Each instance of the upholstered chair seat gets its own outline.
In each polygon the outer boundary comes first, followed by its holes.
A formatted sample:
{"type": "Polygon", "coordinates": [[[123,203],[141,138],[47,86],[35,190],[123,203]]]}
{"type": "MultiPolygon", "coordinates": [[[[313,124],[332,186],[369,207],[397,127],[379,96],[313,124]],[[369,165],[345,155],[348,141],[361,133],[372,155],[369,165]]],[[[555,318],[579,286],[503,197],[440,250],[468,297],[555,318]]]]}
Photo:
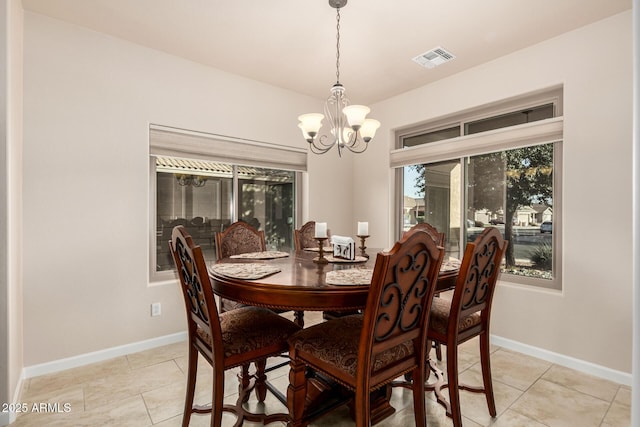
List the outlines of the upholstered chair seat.
{"type": "MultiPolygon", "coordinates": [[[[269,309],[250,306],[245,306],[234,310],[222,313],[219,316],[222,333],[222,341],[225,359],[228,359],[227,368],[236,366],[231,359],[235,356],[242,355],[242,361],[246,360],[245,354],[258,350],[276,355],[280,350],[280,343],[287,340],[290,335],[299,330],[298,326],[283,317],[276,315],[269,309]]],[[[211,337],[199,326],[196,331],[198,336],[211,346],[211,337]]]]}
{"type": "MultiPolygon", "coordinates": [[[[451,308],[451,301],[444,298],[435,298],[432,304],[429,328],[438,333],[446,335],[449,321],[449,316],[451,308]]],[[[480,312],[475,312],[470,314],[462,316],[459,320],[458,331],[462,332],[472,327],[481,323],[481,319],[480,312]]]]}
{"type": "Polygon", "coordinates": [[[236,301],[224,298],[221,298],[221,306],[220,311],[223,312],[232,311],[242,307],[246,307],[247,305],[236,301]]]}
{"type": "MultiPolygon", "coordinates": [[[[354,384],[357,370],[359,340],[363,324],[363,315],[357,314],[335,319],[329,322],[325,322],[313,328],[304,329],[291,337],[289,341],[290,346],[306,353],[309,358],[313,357],[325,364],[333,366],[338,370],[337,376],[341,377],[336,379],[341,380],[347,376],[347,381],[340,381],[346,386],[353,389],[352,384],[354,384]]],[[[372,364],[374,373],[388,366],[397,361],[405,359],[414,353],[413,342],[410,340],[386,350],[376,356],[372,364]]]]}

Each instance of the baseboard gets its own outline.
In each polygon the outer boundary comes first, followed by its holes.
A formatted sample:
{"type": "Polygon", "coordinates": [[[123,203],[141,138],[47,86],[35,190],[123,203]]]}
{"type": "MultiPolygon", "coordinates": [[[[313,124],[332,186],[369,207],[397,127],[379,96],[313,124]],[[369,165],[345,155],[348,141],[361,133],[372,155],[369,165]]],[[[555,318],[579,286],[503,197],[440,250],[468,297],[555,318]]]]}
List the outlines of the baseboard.
{"type": "Polygon", "coordinates": [[[23,374],[23,378],[29,378],[61,371],[98,362],[125,355],[142,351],[178,342],[187,340],[187,331],[173,334],[106,349],[94,352],[88,353],[31,366],[24,368],[23,374]]]}
{"type": "Polygon", "coordinates": [[[591,375],[628,386],[632,386],[632,374],[611,369],[603,366],[539,348],[498,336],[491,335],[491,344],[515,351],[569,368],[591,375]]]}

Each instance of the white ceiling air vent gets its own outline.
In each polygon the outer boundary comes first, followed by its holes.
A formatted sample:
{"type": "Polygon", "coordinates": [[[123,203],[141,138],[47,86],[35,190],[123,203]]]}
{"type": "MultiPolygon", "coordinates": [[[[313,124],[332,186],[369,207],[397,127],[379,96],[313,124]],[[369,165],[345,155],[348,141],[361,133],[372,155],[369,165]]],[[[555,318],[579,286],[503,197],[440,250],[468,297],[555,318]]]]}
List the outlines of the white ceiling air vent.
{"type": "Polygon", "coordinates": [[[444,63],[449,61],[455,58],[456,56],[441,47],[437,47],[433,49],[417,56],[412,60],[420,65],[427,68],[433,68],[444,63]]]}

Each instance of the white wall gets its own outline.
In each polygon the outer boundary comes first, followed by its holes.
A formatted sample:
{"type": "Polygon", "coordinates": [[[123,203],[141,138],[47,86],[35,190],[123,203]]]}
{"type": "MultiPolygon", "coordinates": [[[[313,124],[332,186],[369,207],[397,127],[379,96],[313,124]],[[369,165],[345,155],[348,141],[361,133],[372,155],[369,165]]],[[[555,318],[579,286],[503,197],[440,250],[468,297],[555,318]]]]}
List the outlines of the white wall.
{"type": "Polygon", "coordinates": [[[504,338],[627,373],[631,373],[632,291],[631,227],[632,223],[631,188],[632,112],[632,27],[630,11],[580,29],[375,105],[373,110],[383,126],[370,152],[355,160],[355,188],[372,187],[377,191],[354,194],[354,216],[368,216],[373,236],[372,241],[381,246],[392,242],[390,223],[392,211],[385,209],[393,200],[393,175],[389,167],[388,151],[393,145],[393,129],[559,84],[564,85],[563,191],[563,291],[555,292],[503,283],[498,287],[493,312],[492,333],[504,338]]]}
{"type": "MultiPolygon", "coordinates": [[[[252,81],[36,14],[25,12],[24,85],[24,359],[25,367],[182,331],[185,327],[183,303],[177,285],[148,286],[148,126],[152,123],[294,146],[306,146],[297,127],[297,115],[322,108],[322,101],[252,81]],[[162,316],[150,318],[150,303],[162,302],[162,316]]],[[[351,192],[344,183],[351,178],[350,159],[339,161],[336,154],[309,158],[308,194],[313,194],[305,206],[304,217],[324,219],[335,233],[351,225],[351,192]]]]}

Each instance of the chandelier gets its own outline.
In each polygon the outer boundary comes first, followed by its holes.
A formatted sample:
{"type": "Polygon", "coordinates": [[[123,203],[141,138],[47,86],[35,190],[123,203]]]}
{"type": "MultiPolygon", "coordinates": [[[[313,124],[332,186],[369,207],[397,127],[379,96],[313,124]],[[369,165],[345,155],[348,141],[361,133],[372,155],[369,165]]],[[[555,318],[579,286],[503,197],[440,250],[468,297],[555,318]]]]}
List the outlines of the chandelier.
{"type": "Polygon", "coordinates": [[[337,9],[336,20],[336,82],[330,90],[331,94],[325,103],[324,108],[325,114],[315,113],[303,114],[297,118],[301,121],[298,125],[312,152],[316,154],[324,154],[336,146],[340,157],[344,148],[356,153],[361,153],[365,151],[380,125],[380,121],[365,118],[371,109],[363,105],[349,105],[349,101],[346,97],[344,87],[339,80],[340,74],[339,70],[340,60],[340,9],[347,4],[347,0],[329,0],[329,5],[337,9]],[[330,127],[330,134],[318,134],[326,114],[330,127]]]}

